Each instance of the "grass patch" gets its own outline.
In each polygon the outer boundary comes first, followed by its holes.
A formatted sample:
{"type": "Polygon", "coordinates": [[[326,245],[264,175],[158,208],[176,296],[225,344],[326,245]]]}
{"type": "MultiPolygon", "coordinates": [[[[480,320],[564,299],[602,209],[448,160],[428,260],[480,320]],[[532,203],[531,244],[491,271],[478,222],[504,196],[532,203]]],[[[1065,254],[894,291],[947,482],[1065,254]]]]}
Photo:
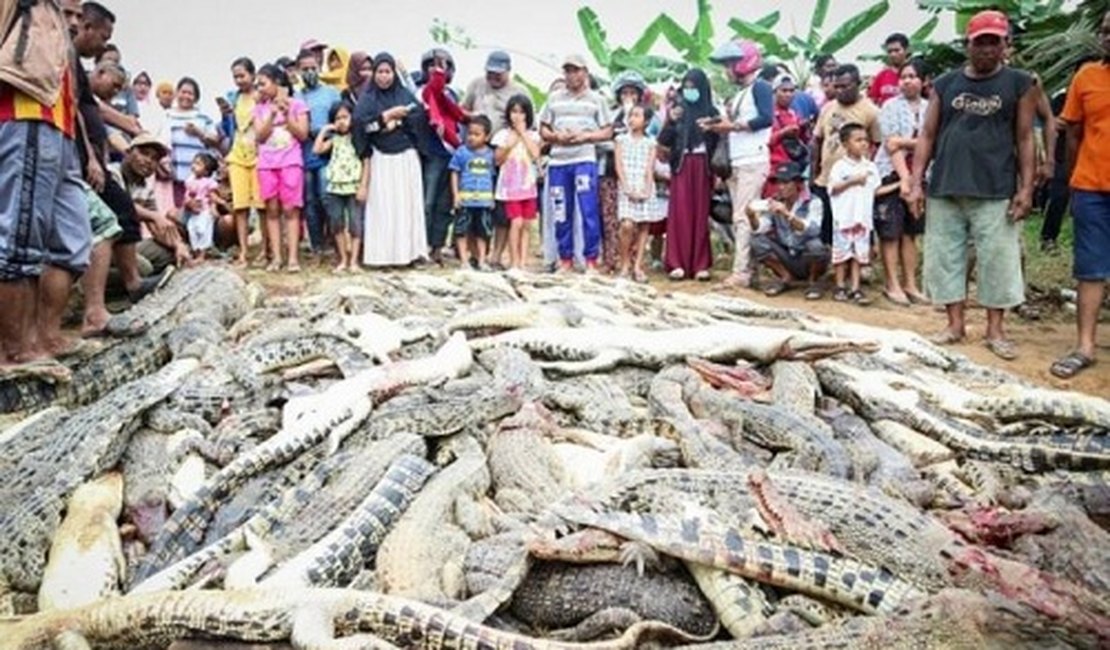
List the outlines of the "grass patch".
{"type": "Polygon", "coordinates": [[[1036,212],[1026,219],[1023,230],[1025,258],[1024,266],[1026,283],[1032,288],[1042,292],[1049,292],[1055,289],[1074,287],[1074,281],[1072,277],[1073,245],[1074,238],[1073,223],[1070,218],[1065,218],[1057,244],[1057,250],[1045,253],[1041,249],[1040,233],[1044,218],[1043,214],[1036,212]]]}

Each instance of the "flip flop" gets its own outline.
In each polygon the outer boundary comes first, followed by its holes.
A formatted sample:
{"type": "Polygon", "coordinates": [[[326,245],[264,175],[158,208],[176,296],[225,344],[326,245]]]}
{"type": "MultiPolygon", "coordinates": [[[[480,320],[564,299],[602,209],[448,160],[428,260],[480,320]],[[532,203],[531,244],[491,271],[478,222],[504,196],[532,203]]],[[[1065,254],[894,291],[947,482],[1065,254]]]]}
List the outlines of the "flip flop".
{"type": "Polygon", "coordinates": [[[1078,351],[1073,351],[1068,354],[1056,360],[1050,367],[1050,373],[1054,376],[1061,379],[1069,379],[1073,378],[1083,370],[1096,364],[1096,359],[1087,356],[1078,351]]]}
{"type": "Polygon", "coordinates": [[[908,293],[907,291],[907,296],[910,302],[915,305],[928,305],[932,302],[924,295],[919,293],[908,293]]]}
{"type": "Polygon", "coordinates": [[[943,346],[961,343],[965,340],[965,335],[959,334],[947,329],[927,337],[932,344],[943,346]]]}
{"type": "Polygon", "coordinates": [[[787,284],[779,280],[775,280],[770,283],[763,289],[763,293],[767,296],[772,297],[777,296],[783,293],[787,290],[787,284]]]}
{"type": "Polygon", "coordinates": [[[887,290],[883,290],[882,294],[886,300],[897,306],[904,307],[908,307],[912,305],[911,299],[907,296],[900,299],[896,297],[887,290]]]}
{"type": "Polygon", "coordinates": [[[1000,358],[1007,361],[1014,361],[1018,356],[1016,344],[1012,340],[1006,339],[985,339],[984,342],[985,347],[1000,358]]]}

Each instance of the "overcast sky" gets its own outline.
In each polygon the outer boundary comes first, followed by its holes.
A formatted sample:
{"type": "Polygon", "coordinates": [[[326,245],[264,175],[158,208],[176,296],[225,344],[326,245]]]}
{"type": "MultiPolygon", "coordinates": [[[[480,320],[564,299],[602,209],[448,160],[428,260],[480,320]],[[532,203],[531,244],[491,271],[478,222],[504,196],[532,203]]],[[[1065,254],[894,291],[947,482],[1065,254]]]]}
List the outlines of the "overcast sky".
{"type": "MultiPolygon", "coordinates": [[[[132,73],[146,69],[154,80],[176,80],[185,74],[198,78],[203,90],[202,108],[214,112],[213,97],[231,87],[229,64],[237,56],[248,55],[258,64],[295,53],[300,43],[310,38],[376,53],[386,49],[414,67],[422,52],[433,45],[429,29],[436,17],[463,28],[479,46],[471,50],[454,47],[460,86],[481,73],[486,55],[495,46],[512,51],[515,70],[531,81],[545,87],[555,73],[520,53],[556,64],[567,53],[580,52],[590,60],[575,17],[581,2],[514,0],[442,0],[438,2],[396,2],[340,0],[101,0],[118,15],[114,41],[124,53],[124,64],[132,73]]],[[[612,45],[631,45],[647,25],[659,12],[667,12],[684,26],[692,26],[696,13],[696,0],[596,0],[588,4],[598,13],[612,45]]],[[[777,5],[783,16],[778,29],[803,34],[808,28],[813,1],[783,0],[752,9],[754,3],[718,0],[713,5],[718,40],[728,39],[727,19],[736,15],[755,20],[777,5]]],[[[891,31],[913,32],[927,17],[911,0],[892,0],[888,16],[843,55],[878,52],[883,38],[891,31]]],[[[873,0],[832,0],[825,33],[873,0]]],[[[951,21],[945,21],[940,32],[951,35],[951,21]]]]}

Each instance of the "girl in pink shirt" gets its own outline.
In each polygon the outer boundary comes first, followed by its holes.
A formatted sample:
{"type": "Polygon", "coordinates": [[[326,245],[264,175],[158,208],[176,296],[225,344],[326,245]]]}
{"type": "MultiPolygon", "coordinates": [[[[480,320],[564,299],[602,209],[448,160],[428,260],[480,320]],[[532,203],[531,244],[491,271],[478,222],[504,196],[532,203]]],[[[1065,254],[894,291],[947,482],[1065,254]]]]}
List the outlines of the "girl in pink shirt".
{"type": "Polygon", "coordinates": [[[300,214],[303,203],[304,180],[302,143],[309,135],[308,108],[303,101],[294,97],[286,74],[277,65],[267,64],[260,69],[257,76],[259,100],[253,111],[258,144],[258,160],[257,167],[260,195],[266,206],[266,227],[271,256],[268,272],[281,269],[281,221],[283,214],[287,223],[287,235],[288,272],[295,273],[301,271],[298,256],[300,233],[300,214]]]}

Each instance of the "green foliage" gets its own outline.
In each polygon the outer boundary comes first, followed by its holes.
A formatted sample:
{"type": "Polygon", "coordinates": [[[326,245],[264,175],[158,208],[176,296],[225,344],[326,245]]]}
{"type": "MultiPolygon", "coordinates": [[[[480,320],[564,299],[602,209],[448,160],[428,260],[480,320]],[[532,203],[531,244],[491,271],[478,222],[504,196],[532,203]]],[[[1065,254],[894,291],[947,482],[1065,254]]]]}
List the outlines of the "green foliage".
{"type": "MultiPolygon", "coordinates": [[[[1036,71],[1041,77],[1048,92],[1053,93],[1066,87],[1075,66],[1083,57],[1098,53],[1098,42],[1095,33],[1104,13],[1110,9],[1110,0],[1083,0],[1067,11],[1068,4],[1062,0],[917,0],[918,7],[936,12],[948,12],[954,14],[957,33],[965,34],[967,23],[974,14],[982,10],[998,9],[1007,15],[1015,29],[1014,48],[1014,65],[1036,71]]],[[[959,51],[960,45],[928,43],[917,50],[927,52],[927,58],[933,66],[939,62],[930,60],[929,53],[939,60],[952,59],[952,53],[959,51]]],[[[960,61],[961,57],[954,61],[947,61],[950,67],[960,61]]]]}
{"type": "Polygon", "coordinates": [[[784,38],[775,28],[778,21],[778,12],[757,21],[749,21],[739,18],[732,18],[728,24],[737,36],[751,40],[759,44],[767,57],[794,63],[796,74],[801,78],[808,68],[808,63],[821,54],[835,54],[846,47],[885,16],[890,8],[888,0],[880,0],[844,21],[826,36],[822,36],[831,5],[830,0],[819,0],[815,3],[806,37],[792,35],[784,38]]]}
{"type": "Polygon", "coordinates": [[[513,74],[513,81],[519,85],[527,91],[533,104],[535,111],[538,113],[547,102],[548,93],[539,87],[529,82],[518,74],[513,74]]]}

